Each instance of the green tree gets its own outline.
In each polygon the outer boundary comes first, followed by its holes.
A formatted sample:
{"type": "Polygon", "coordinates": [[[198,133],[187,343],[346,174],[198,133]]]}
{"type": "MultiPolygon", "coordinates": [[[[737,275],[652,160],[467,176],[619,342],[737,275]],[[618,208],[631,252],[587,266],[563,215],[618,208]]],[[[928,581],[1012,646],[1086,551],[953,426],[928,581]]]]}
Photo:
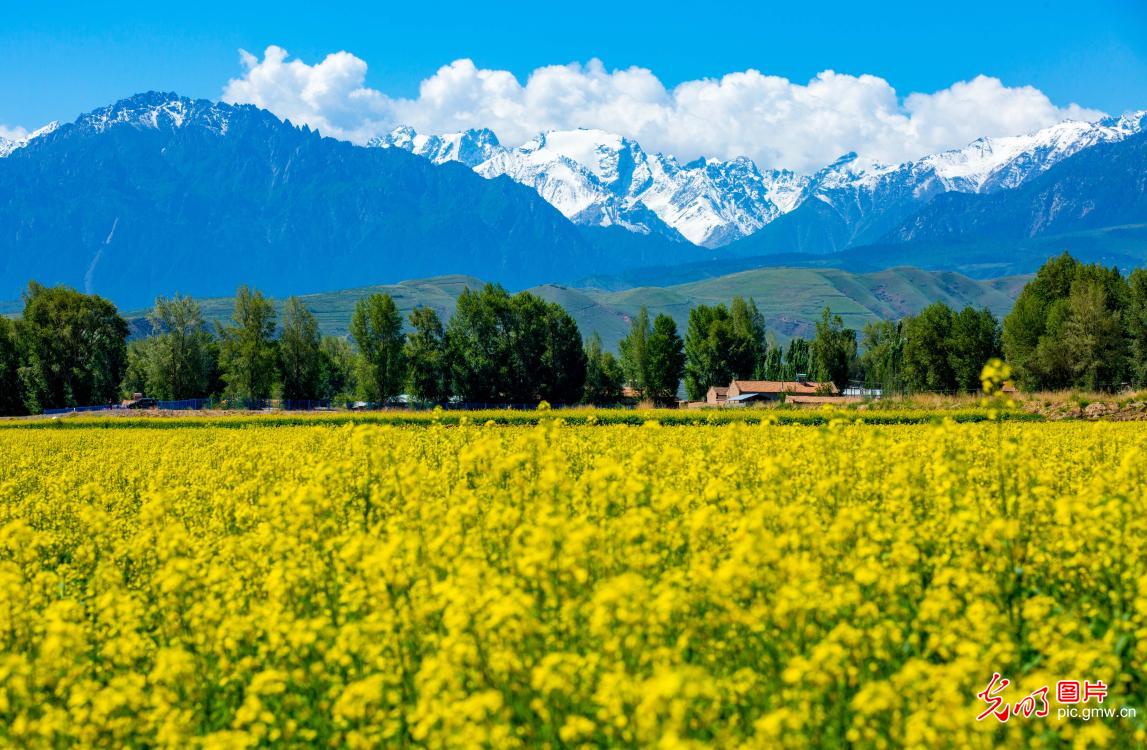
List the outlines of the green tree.
{"type": "Polygon", "coordinates": [[[619,342],[620,360],[623,372],[627,382],[637,393],[639,397],[643,399],[649,396],[650,391],[648,353],[648,342],[652,332],[647,309],[642,305],[637,315],[631,320],[630,329],[625,337],[619,342]]]}
{"type": "Polygon", "coordinates": [[[439,403],[447,401],[450,397],[449,378],[445,329],[437,312],[433,308],[418,306],[409,315],[410,332],[406,335],[405,350],[408,373],[408,392],[413,398],[423,401],[439,403]]]}
{"type": "Polygon", "coordinates": [[[767,347],[764,319],[752,299],[734,297],[729,308],[721,304],[715,306],[697,305],[690,310],[684,345],[686,360],[684,381],[687,394],[691,400],[703,399],[710,385],[728,385],[729,380],[750,378],[761,369],[767,347]]]}
{"type": "Polygon", "coordinates": [[[587,373],[587,360],[580,331],[575,320],[557,303],[547,303],[543,319],[543,339],[544,345],[541,362],[538,371],[541,375],[537,394],[538,398],[557,404],[574,404],[582,399],[587,373]]]}
{"type": "Polygon", "coordinates": [[[782,380],[791,380],[802,374],[808,375],[813,369],[811,354],[811,344],[806,340],[799,337],[791,339],[785,354],[785,365],[782,380]]]}
{"type": "Polygon", "coordinates": [[[350,400],[357,393],[356,368],[356,354],[345,337],[323,336],[319,346],[317,394],[319,398],[335,401],[342,400],[350,400]]]}
{"type": "Polygon", "coordinates": [[[768,349],[764,316],[760,312],[752,298],[746,299],[735,295],[730,304],[731,345],[728,357],[728,365],[732,377],[739,379],[751,378],[763,369],[763,363],[768,349]]]}
{"type": "Polygon", "coordinates": [[[243,285],[237,290],[231,323],[218,328],[220,367],[227,397],[238,399],[256,399],[269,397],[277,383],[277,354],[275,341],[276,315],[273,304],[258,291],[243,285]]]}
{"type": "Polygon", "coordinates": [[[1137,268],[1132,271],[1128,278],[1129,296],[1126,314],[1126,322],[1129,338],[1129,348],[1130,368],[1136,384],[1140,386],[1147,385],[1147,269],[1137,268]]]}
{"type": "MultiPolygon", "coordinates": [[[[549,313],[549,307],[545,301],[534,295],[524,292],[510,296],[508,312],[502,332],[504,339],[502,347],[506,354],[506,368],[503,373],[502,399],[514,403],[528,403],[545,397],[539,392],[550,391],[555,374],[550,366],[544,364],[547,348],[547,327],[546,318],[549,313]]],[[[580,336],[577,343],[580,350],[580,336]]]]}
{"type": "Polygon", "coordinates": [[[126,366],[128,326],[112,303],[98,296],[82,294],[64,286],[48,288],[32,281],[25,294],[23,315],[16,325],[21,359],[20,376],[26,409],[35,413],[48,408],[107,403],[116,399],[126,366]]]}
{"type": "Polygon", "coordinates": [[[19,374],[20,367],[19,344],[16,331],[16,325],[8,318],[0,316],[0,416],[16,415],[25,413],[25,408],[19,374]]]}
{"type": "Polygon", "coordinates": [[[653,321],[652,329],[646,344],[646,359],[647,363],[646,380],[649,396],[655,403],[664,404],[671,403],[677,398],[677,394],[685,366],[684,346],[675,322],[669,315],[659,314],[653,321]]]}
{"type": "Polygon", "coordinates": [[[402,318],[392,298],[385,294],[371,294],[357,302],[350,324],[350,334],[359,351],[359,369],[358,382],[361,393],[366,400],[374,402],[385,402],[399,394],[406,380],[402,318]]]}
{"type": "Polygon", "coordinates": [[[586,373],[583,399],[586,404],[609,405],[619,403],[622,397],[622,387],[624,383],[624,374],[620,364],[611,352],[603,351],[600,336],[595,332],[588,341],[585,348],[586,364],[586,373]]]}
{"type": "Polygon", "coordinates": [[[447,351],[453,388],[465,401],[526,403],[543,399],[554,402],[573,403],[580,399],[585,379],[585,358],[576,322],[559,306],[524,291],[511,297],[501,286],[487,285],[480,292],[464,291],[446,330],[447,351]]]}
{"type": "Polygon", "coordinates": [[[319,398],[321,369],[321,337],[317,320],[297,297],[290,297],[285,304],[282,328],[279,338],[279,354],[284,398],[291,400],[308,400],[319,398]]]}
{"type": "Polygon", "coordinates": [[[956,376],[952,369],[949,353],[949,341],[953,324],[954,313],[944,302],[936,302],[923,309],[918,315],[906,319],[903,326],[904,338],[903,373],[906,386],[912,391],[947,392],[954,391],[957,386],[956,376]]]}
{"type": "Polygon", "coordinates": [[[786,372],[784,362],[784,350],[782,346],[778,345],[773,345],[768,347],[760,374],[764,379],[777,381],[786,379],[786,372]]]}
{"type": "Polygon", "coordinates": [[[905,343],[902,333],[902,323],[890,321],[867,322],[863,331],[861,346],[864,351],[860,362],[866,386],[872,388],[880,388],[888,394],[901,392],[904,388],[903,363],[905,343]]]}
{"type": "Polygon", "coordinates": [[[1126,374],[1127,342],[1120,310],[1112,308],[1109,303],[1107,287],[1097,279],[1079,278],[1073,284],[1068,300],[1068,315],[1062,327],[1062,341],[1068,359],[1073,385],[1090,390],[1109,390],[1121,385],[1126,374]]]}
{"type": "Polygon", "coordinates": [[[978,310],[968,306],[953,315],[947,345],[948,361],[956,389],[969,392],[979,391],[981,387],[981,375],[984,365],[991,359],[1001,356],[1000,325],[995,316],[987,308],[978,310]]]}
{"type": "Polygon", "coordinates": [[[704,398],[710,386],[727,385],[733,377],[733,364],[730,359],[734,348],[734,335],[732,317],[724,305],[709,306],[703,304],[694,306],[690,311],[684,345],[685,359],[685,387],[689,399],[696,401],[704,398]]]}
{"type": "Polygon", "coordinates": [[[465,288],[457,301],[455,311],[446,327],[447,354],[450,367],[451,391],[466,402],[506,402],[510,389],[510,332],[513,327],[513,313],[510,295],[501,286],[488,284],[478,292],[465,288]]]}
{"type": "Polygon", "coordinates": [[[136,393],[142,394],[150,392],[148,382],[151,375],[152,363],[156,358],[153,353],[155,340],[151,337],[128,341],[125,372],[121,384],[121,391],[124,397],[129,397],[136,393]]]}
{"type": "Polygon", "coordinates": [[[1065,253],[1048,261],[1021,291],[1011,312],[1004,320],[1002,338],[1003,350],[1021,385],[1029,389],[1051,389],[1071,387],[1115,388],[1128,377],[1132,351],[1134,322],[1132,313],[1124,322],[1124,312],[1130,313],[1134,306],[1134,294],[1117,269],[1079,263],[1065,253]],[[1122,333],[1117,336],[1111,332],[1122,327],[1122,333]]]}
{"type": "Polygon", "coordinates": [[[138,358],[137,362],[129,364],[129,368],[141,367],[144,375],[141,389],[131,389],[159,399],[178,399],[202,397],[207,394],[215,367],[212,337],[204,321],[199,303],[190,298],[178,295],[170,299],[159,297],[147,317],[151,333],[143,345],[135,348],[129,359],[138,358]]]}
{"type": "Polygon", "coordinates": [[[821,381],[830,381],[840,388],[847,386],[857,350],[855,330],[844,328],[842,317],[832,314],[827,306],[823,309],[821,320],[816,323],[816,335],[811,345],[812,368],[815,374],[815,379],[821,381]]]}

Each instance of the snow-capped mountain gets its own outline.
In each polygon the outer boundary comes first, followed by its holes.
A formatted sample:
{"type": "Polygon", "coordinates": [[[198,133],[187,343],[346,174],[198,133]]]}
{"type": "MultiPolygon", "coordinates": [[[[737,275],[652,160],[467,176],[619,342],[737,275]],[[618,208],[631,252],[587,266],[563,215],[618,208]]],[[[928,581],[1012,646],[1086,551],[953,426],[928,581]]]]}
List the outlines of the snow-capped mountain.
{"type": "MultiPolygon", "coordinates": [[[[130,97],[81,115],[76,121],[66,125],[71,134],[97,134],[118,126],[124,126],[146,130],[178,129],[193,125],[217,135],[226,134],[230,120],[236,110],[256,109],[248,105],[232,105],[200,99],[196,100],[184,98],[172,93],[148,92],[130,97]]],[[[54,121],[18,140],[0,138],[0,158],[4,158],[35,141],[60,130],[61,123],[54,121]]]]}
{"type": "Polygon", "coordinates": [[[172,93],[148,92],[125,99],[83,115],[73,124],[77,130],[90,133],[100,133],[117,126],[127,126],[145,130],[175,130],[193,125],[217,135],[226,135],[231,120],[235,112],[254,108],[249,105],[232,105],[200,99],[188,99],[172,93]]]}
{"type": "Polygon", "coordinates": [[[364,148],[295,126],[260,108],[183,98],[173,94],[144,93],[95,110],[30,141],[0,163],[0,299],[15,299],[30,278],[65,284],[107,296],[126,306],[144,306],[158,294],[220,296],[248,283],[276,296],[451,274],[475,275],[517,289],[548,282],[567,282],[598,273],[694,259],[697,248],[684,243],[613,242],[598,246],[534,191],[511,180],[488,180],[461,166],[437,167],[404,151],[364,148]]]}
{"type": "Polygon", "coordinates": [[[720,247],[751,235],[813,198],[827,205],[845,227],[842,238],[846,245],[874,239],[938,194],[946,192],[983,193],[1017,187],[1074,154],[1096,144],[1118,141],[1140,131],[1147,112],[1093,122],[1068,121],[1025,135],[978,139],[969,145],[898,165],[880,165],[849,153],[813,175],[801,175],[789,170],[762,170],[745,156],[727,161],[700,159],[682,165],[672,156],[647,152],[631,139],[598,130],[550,131],[517,148],[502,147],[492,130],[484,129],[444,135],[424,135],[404,126],[367,144],[372,146],[401,148],[439,163],[458,160],[488,178],[504,175],[531,187],[575,223],[594,226],[618,226],[640,233],[659,233],[708,247],[720,247]]]}
{"type": "Polygon", "coordinates": [[[962,192],[989,192],[994,190],[1014,188],[1081,150],[1100,143],[1115,142],[1140,132],[1147,112],[1143,112],[1108,118],[1095,122],[1066,121],[1027,135],[979,139],[965,147],[926,157],[920,161],[931,167],[950,189],[962,192]]]}
{"type": "Polygon", "coordinates": [[[20,139],[7,139],[0,136],[0,158],[6,157],[17,150],[26,147],[29,143],[58,129],[59,125],[58,121],[53,121],[20,139]]]}
{"type": "MultiPolygon", "coordinates": [[[[926,156],[918,160],[895,165],[883,165],[866,161],[854,154],[847,154],[814,175],[808,183],[800,202],[815,198],[830,207],[839,226],[836,239],[831,246],[818,248],[825,251],[874,242],[941,193],[987,193],[1019,187],[1071,156],[1097,144],[1120,141],[1141,131],[1147,112],[1092,122],[1066,121],[1026,135],[979,139],[964,147],[926,156]]],[[[823,214],[815,220],[823,224],[823,214]]]]}
{"type": "Polygon", "coordinates": [[[636,141],[604,131],[587,129],[545,132],[518,148],[504,148],[490,130],[473,130],[441,136],[423,135],[404,127],[369,142],[371,146],[401,148],[439,163],[458,160],[488,178],[504,175],[533,189],[575,223],[594,226],[619,226],[642,234],[656,233],[706,246],[719,246],[760,229],[777,216],[795,206],[807,180],[789,170],[762,172],[749,160],[742,158],[729,161],[699,160],[682,165],[672,156],[646,153],[636,141]]]}

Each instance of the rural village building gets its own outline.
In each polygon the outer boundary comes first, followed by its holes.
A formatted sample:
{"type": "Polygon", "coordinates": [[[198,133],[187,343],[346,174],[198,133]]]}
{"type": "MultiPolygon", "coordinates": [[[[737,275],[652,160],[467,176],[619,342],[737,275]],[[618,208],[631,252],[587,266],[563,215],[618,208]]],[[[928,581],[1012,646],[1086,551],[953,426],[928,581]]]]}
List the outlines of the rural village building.
{"type": "MultiPolygon", "coordinates": [[[[800,403],[822,403],[840,400],[839,389],[831,382],[815,382],[800,377],[790,381],[753,380],[733,380],[727,388],[721,389],[725,392],[723,400],[719,401],[707,398],[707,402],[713,404],[736,405],[764,401],[775,401],[784,398],[787,402],[800,403]],[[814,397],[815,401],[806,401],[814,397]]],[[[709,390],[714,399],[718,397],[714,388],[709,390]]]]}

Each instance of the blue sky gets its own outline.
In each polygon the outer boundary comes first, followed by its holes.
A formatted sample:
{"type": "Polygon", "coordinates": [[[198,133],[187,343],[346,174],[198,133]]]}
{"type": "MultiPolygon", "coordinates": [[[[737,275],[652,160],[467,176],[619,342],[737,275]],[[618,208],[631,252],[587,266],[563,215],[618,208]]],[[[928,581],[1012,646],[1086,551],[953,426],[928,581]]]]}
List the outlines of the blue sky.
{"type": "MultiPolygon", "coordinates": [[[[244,75],[238,51],[245,48],[257,57],[274,44],[310,66],[329,54],[345,50],[367,65],[362,86],[394,98],[418,96],[419,83],[450,62],[466,57],[480,70],[506,70],[523,82],[538,67],[599,59],[607,71],[637,66],[648,70],[670,91],[681,83],[752,69],[805,85],[823,70],[882,78],[901,99],[915,92],[931,93],[984,74],[1008,87],[1034,86],[1060,109],[1072,104],[1112,113],[1147,107],[1147,3],[1094,0],[1090,2],[1011,2],[989,11],[984,4],[882,3],[879,11],[859,2],[702,4],[589,2],[564,5],[540,3],[345,3],[334,9],[315,3],[188,3],[177,6],[62,2],[23,5],[0,30],[0,126],[33,128],[51,119],[70,120],[77,114],[141,90],[174,90],[189,96],[219,98],[230,79],[244,75]]],[[[800,161],[802,152],[790,148],[777,156],[800,161]]],[[[286,107],[282,116],[311,117],[333,122],[286,107]]],[[[342,123],[345,134],[367,132],[342,123]]],[[[430,125],[455,122],[440,115],[430,125]]],[[[376,125],[396,114],[374,117],[376,125]]]]}

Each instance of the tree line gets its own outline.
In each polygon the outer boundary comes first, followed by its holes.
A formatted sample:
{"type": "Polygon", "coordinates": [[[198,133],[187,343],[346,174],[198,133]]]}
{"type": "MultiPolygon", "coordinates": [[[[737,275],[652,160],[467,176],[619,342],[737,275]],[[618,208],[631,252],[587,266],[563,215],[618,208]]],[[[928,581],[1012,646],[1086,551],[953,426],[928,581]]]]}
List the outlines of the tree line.
{"type": "Polygon", "coordinates": [[[1108,389],[1147,384],[1147,271],[1138,268],[1125,278],[1117,269],[1081,263],[1066,254],[1048,261],[1021,291],[1012,312],[1001,323],[988,309],[953,309],[939,301],[902,320],[867,323],[859,333],[825,307],[810,337],[777,342],[752,298],[734,297],[729,304],[697,305],[690,312],[684,337],[672,317],[639,309],[615,354],[605,350],[596,332],[584,341],[575,321],[561,306],[526,292],[512,294],[496,284],[461,293],[454,313],[445,322],[433,308],[417,307],[404,319],[391,296],[376,293],[357,301],[346,337],[322,335],[317,319],[298,297],[286,300],[281,317],[263,293],[241,286],[229,321],[209,326],[197,301],[186,297],[158,298],[146,317],[146,335],[129,339],[129,326],[110,301],[67,288],[29,283],[20,318],[0,318],[0,414],[34,413],[53,408],[109,403],[136,392],[162,400],[217,397],[238,402],[260,399],[390,402],[401,394],[417,402],[524,403],[538,402],[612,404],[635,399],[664,404],[675,401],[682,386],[688,400],[702,400],[711,386],[724,386],[734,379],[792,380],[801,375],[842,388],[855,383],[890,393],[976,391],[984,362],[1003,355],[1023,389],[1108,389]]]}
{"type": "MultiPolygon", "coordinates": [[[[32,282],[25,293],[23,314],[17,319],[0,318],[0,414],[38,413],[44,409],[112,403],[135,392],[163,401],[215,397],[241,403],[257,399],[390,401],[402,393],[423,402],[443,402],[451,398],[492,403],[548,401],[573,404],[582,398],[587,372],[587,352],[574,319],[560,306],[525,292],[512,295],[497,284],[462,292],[454,314],[446,324],[432,308],[416,307],[405,321],[390,295],[374,294],[357,301],[346,338],[321,334],[317,319],[297,297],[287,299],[280,318],[270,298],[245,286],[237,291],[230,321],[209,326],[198,301],[180,296],[157,299],[146,319],[147,335],[129,340],[129,326],[109,301],[62,286],[51,288],[32,282]]],[[[620,386],[604,392],[620,394],[620,386]]]]}

